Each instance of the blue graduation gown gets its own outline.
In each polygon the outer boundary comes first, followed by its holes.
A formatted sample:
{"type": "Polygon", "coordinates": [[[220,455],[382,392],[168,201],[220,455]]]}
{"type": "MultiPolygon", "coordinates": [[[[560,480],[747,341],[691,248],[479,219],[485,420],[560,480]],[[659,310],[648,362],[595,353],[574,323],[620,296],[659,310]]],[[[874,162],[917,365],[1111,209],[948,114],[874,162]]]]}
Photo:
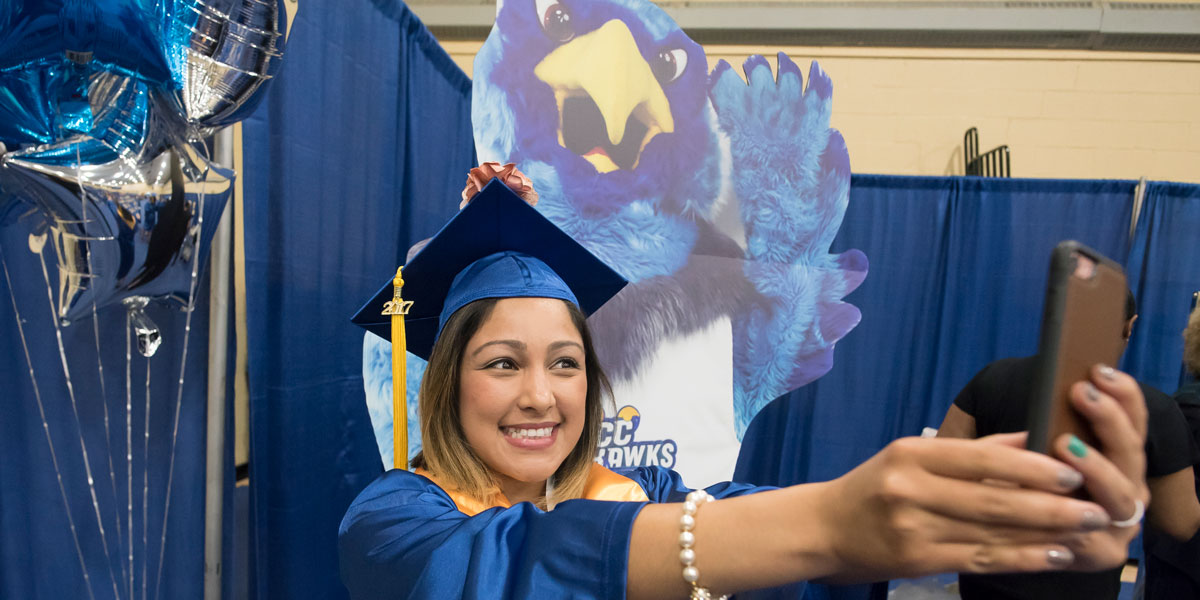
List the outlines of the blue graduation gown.
{"type": "MultiPolygon", "coordinates": [[[[624,598],[632,524],[645,503],[579,499],[562,502],[548,513],[527,502],[508,508],[490,508],[471,517],[459,511],[452,497],[426,477],[402,470],[390,470],[368,486],[349,507],[338,532],[341,577],[354,600],[442,598],[624,598]]],[[[681,502],[689,491],[675,472],[661,467],[641,467],[624,474],[641,488],[650,502],[681,502]]],[[[772,489],[735,483],[720,483],[706,489],[717,499],[772,489]]]]}

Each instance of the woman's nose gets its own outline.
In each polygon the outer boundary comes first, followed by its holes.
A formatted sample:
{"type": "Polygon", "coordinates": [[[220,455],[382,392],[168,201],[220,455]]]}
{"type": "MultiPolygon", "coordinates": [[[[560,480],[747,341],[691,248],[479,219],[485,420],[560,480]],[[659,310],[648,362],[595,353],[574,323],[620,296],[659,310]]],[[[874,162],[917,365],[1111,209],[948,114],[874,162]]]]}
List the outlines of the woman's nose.
{"type": "Polygon", "coordinates": [[[524,392],[521,396],[520,408],[535,410],[542,413],[554,405],[554,396],[550,385],[549,374],[539,369],[528,369],[524,392]]]}

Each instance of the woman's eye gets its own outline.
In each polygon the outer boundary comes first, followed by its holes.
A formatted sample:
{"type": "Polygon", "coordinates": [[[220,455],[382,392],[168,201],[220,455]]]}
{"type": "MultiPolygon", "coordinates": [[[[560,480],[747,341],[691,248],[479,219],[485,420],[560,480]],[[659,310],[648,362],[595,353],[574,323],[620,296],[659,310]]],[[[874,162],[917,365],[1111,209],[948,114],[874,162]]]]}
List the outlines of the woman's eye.
{"type": "Polygon", "coordinates": [[[498,359],[487,364],[486,368],[491,369],[511,370],[516,368],[515,363],[511,359],[503,358],[502,359],[498,359]]]}
{"type": "Polygon", "coordinates": [[[552,0],[535,0],[535,9],[541,25],[547,37],[557,42],[562,43],[568,41],[574,37],[575,31],[570,12],[563,3],[552,0]]]}
{"type": "Polygon", "coordinates": [[[652,70],[655,76],[662,85],[673,81],[679,78],[687,67],[687,52],[682,48],[675,48],[661,51],[656,58],[652,66],[652,70]]]}
{"type": "Polygon", "coordinates": [[[567,358],[561,358],[554,362],[553,367],[563,369],[579,369],[579,362],[573,358],[565,357],[567,358]]]}

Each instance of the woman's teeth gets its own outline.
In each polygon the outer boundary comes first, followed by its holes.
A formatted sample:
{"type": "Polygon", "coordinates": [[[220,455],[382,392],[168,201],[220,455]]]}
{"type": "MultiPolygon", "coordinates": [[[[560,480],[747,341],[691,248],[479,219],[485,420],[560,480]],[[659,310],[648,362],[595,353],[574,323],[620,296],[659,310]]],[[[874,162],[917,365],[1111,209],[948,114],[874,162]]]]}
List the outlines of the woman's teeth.
{"type": "Polygon", "coordinates": [[[528,428],[507,427],[503,429],[507,435],[514,438],[523,439],[532,439],[549,437],[553,430],[553,427],[547,427],[534,429],[528,428]]]}

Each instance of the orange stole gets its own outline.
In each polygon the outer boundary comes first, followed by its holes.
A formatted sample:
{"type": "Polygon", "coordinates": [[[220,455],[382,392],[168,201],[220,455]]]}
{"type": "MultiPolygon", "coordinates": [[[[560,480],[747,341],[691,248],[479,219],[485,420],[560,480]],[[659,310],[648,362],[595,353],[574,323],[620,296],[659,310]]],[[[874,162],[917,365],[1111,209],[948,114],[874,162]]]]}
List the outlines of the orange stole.
{"type": "MultiPolygon", "coordinates": [[[[583,499],[610,501],[648,501],[647,495],[637,483],[598,464],[593,463],[591,467],[583,495],[583,499]]],[[[492,491],[490,500],[484,501],[454,490],[424,469],[418,468],[411,472],[428,478],[445,491],[455,503],[459,511],[469,516],[473,516],[488,509],[496,507],[511,508],[511,503],[498,488],[492,491]]]]}

